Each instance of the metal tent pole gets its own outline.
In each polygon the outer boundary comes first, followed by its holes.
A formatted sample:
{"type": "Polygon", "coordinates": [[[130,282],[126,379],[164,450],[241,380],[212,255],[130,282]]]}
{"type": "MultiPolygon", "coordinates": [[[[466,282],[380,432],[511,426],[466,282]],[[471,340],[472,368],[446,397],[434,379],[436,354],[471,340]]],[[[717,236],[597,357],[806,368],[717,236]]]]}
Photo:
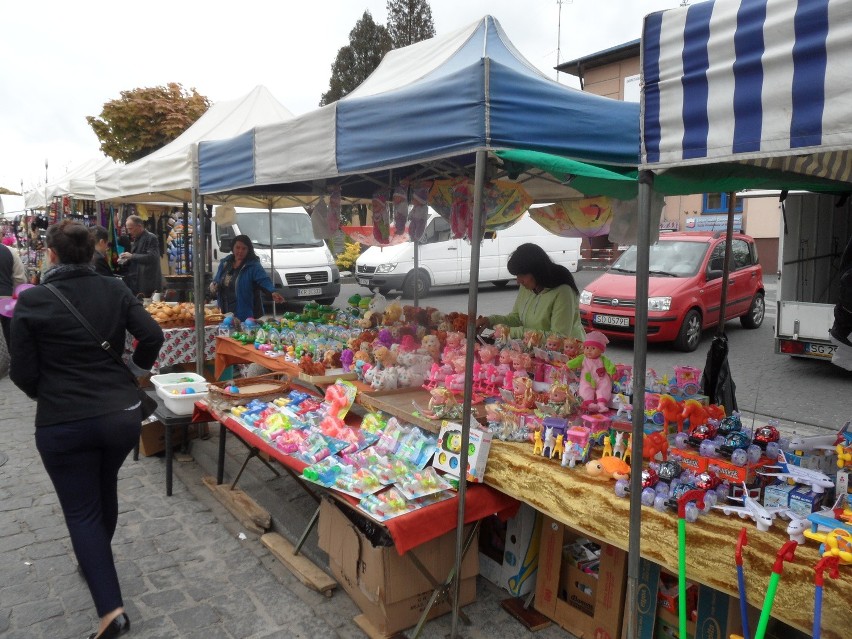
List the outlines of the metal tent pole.
{"type": "MultiPolygon", "coordinates": [[[[271,270],[270,277],[272,281],[274,291],[275,285],[275,253],[273,229],[273,207],[271,199],[268,205],[269,237],[270,263],[271,270]]],[[[277,304],[273,298],[273,316],[277,317],[277,304]]]]}
{"type": "Polygon", "coordinates": [[[482,198],[486,168],[487,152],[481,149],[476,154],[473,213],[473,225],[471,243],[471,258],[468,309],[464,396],[461,430],[462,432],[459,465],[459,498],[453,590],[453,606],[450,639],[455,639],[457,635],[460,604],[461,564],[464,551],[464,534],[466,483],[466,471],[468,464],[468,451],[472,413],[474,347],[476,340],[476,331],[478,280],[481,243],[484,225],[482,205],[482,198]]]}
{"type": "Polygon", "coordinates": [[[203,236],[204,230],[203,199],[199,194],[198,189],[193,186],[192,191],[193,221],[194,225],[192,239],[193,244],[192,251],[193,292],[195,315],[196,345],[195,360],[197,373],[203,376],[204,372],[205,329],[204,322],[204,282],[205,262],[203,254],[204,240],[203,236]]]}
{"type": "Polygon", "coordinates": [[[647,350],[648,307],[647,303],[649,284],[650,208],[654,173],[642,170],[639,177],[638,194],[639,198],[636,277],[633,379],[631,453],[631,465],[636,471],[631,472],[630,487],[630,504],[628,546],[627,601],[627,639],[637,639],[637,612],[641,550],[641,503],[642,481],[641,475],[644,427],[645,377],[647,350]]]}
{"type": "Polygon", "coordinates": [[[728,207],[724,258],[722,282],[722,286],[719,315],[719,320],[716,331],[716,336],[722,336],[725,332],[725,323],[728,295],[728,290],[730,270],[730,264],[732,249],[733,224],[735,212],[735,193],[730,192],[727,194],[728,200],[728,207]]]}

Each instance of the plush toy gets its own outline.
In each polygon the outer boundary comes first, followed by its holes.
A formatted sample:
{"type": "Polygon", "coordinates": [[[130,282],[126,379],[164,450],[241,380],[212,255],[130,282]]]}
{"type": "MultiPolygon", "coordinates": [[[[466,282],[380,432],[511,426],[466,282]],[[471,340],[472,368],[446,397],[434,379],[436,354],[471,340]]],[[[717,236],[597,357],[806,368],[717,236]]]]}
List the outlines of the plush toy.
{"type": "Polygon", "coordinates": [[[570,369],[579,370],[580,375],[579,394],[582,400],[581,408],[589,413],[604,412],[608,410],[608,404],[612,394],[612,377],[616,371],[615,365],[603,355],[609,340],[600,331],[592,331],[586,335],[583,345],[583,354],[569,361],[567,365],[570,369]]]}

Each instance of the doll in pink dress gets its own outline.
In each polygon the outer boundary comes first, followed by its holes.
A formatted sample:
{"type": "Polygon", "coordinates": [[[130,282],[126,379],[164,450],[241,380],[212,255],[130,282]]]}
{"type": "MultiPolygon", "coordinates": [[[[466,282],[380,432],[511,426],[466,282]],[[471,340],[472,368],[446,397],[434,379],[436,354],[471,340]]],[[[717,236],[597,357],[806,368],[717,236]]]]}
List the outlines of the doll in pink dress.
{"type": "Polygon", "coordinates": [[[581,409],[589,413],[606,412],[612,393],[612,377],[616,371],[615,365],[603,355],[609,340],[600,331],[592,331],[586,335],[583,345],[583,353],[568,362],[568,368],[579,371],[579,394],[582,401],[581,409]]]}

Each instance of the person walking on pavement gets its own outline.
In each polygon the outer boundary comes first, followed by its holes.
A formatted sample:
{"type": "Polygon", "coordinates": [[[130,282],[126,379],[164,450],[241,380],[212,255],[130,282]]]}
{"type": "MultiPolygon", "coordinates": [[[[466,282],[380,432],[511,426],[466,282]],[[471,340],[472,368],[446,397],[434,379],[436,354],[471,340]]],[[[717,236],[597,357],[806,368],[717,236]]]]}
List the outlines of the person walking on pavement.
{"type": "Polygon", "coordinates": [[[161,271],[159,243],[156,235],[145,230],[142,218],[135,215],[130,215],[125,222],[126,230],[131,239],[131,248],[129,252],[126,251],[119,256],[119,265],[124,266],[126,270],[127,283],[134,295],[150,298],[155,291],[162,290],[162,275],[161,271]]]}
{"type": "MultiPolygon", "coordinates": [[[[18,252],[11,248],[12,238],[4,237],[0,247],[0,299],[12,297],[16,286],[26,282],[26,273],[18,252]]],[[[0,314],[0,327],[7,346],[9,342],[10,318],[0,314]]]]}
{"type": "MultiPolygon", "coordinates": [[[[126,616],[111,546],[118,519],[118,471],[140,437],[141,413],[137,387],[130,375],[95,339],[86,327],[68,311],[61,299],[45,286],[36,286],[20,293],[12,319],[10,379],[36,403],[35,424],[36,447],[56,491],[77,560],[90,591],[100,619],[98,629],[90,638],[110,639],[129,632],[131,620],[126,616]]],[[[55,286],[114,349],[122,353],[127,331],[139,342],[127,367],[138,376],[146,375],[156,359],[164,339],[162,329],[121,281],[97,275],[90,266],[95,242],[86,227],[69,219],[49,228],[46,241],[49,266],[41,282],[55,286]]]]}

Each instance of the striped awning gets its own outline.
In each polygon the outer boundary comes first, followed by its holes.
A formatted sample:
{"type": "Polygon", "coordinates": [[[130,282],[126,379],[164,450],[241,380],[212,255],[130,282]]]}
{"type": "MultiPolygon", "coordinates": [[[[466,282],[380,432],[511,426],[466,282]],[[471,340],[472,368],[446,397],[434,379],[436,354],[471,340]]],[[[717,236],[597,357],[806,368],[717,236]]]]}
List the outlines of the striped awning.
{"type": "Polygon", "coordinates": [[[852,181],[852,93],[852,0],[713,0],[646,16],[642,41],[642,168],[657,169],[725,162],[741,162],[764,168],[848,182],[852,181]]]}

